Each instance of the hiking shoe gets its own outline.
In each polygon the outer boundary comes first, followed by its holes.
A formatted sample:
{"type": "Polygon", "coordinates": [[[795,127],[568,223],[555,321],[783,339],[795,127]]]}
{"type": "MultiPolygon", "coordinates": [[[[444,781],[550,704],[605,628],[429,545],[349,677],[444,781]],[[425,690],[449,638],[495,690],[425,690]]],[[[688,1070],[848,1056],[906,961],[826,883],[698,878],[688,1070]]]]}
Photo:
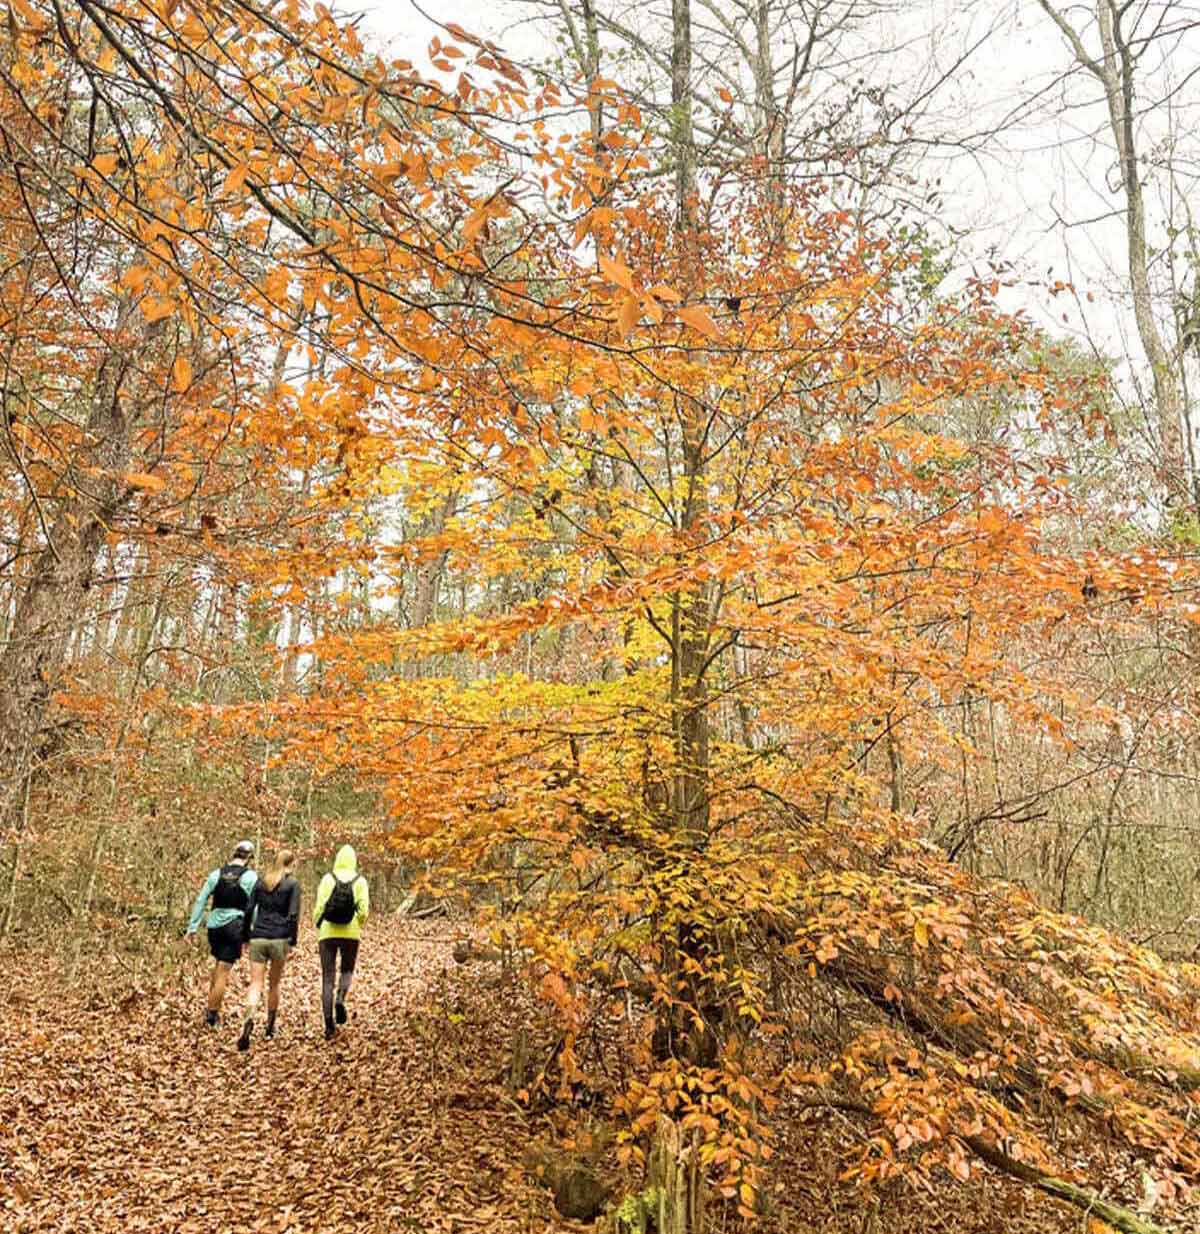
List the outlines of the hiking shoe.
{"type": "Polygon", "coordinates": [[[342,1025],[347,1022],[348,1016],[344,1002],[338,1002],[335,1006],[335,1016],[337,1025],[342,1025]]]}
{"type": "Polygon", "coordinates": [[[219,1014],[215,1011],[211,1010],[207,1010],[205,1014],[205,1023],[207,1027],[214,1028],[219,1025],[219,1014]]]}
{"type": "Polygon", "coordinates": [[[333,1020],[328,1018],[325,1020],[324,1031],[324,1036],[327,1041],[332,1039],[336,1033],[336,1028],[333,1020]]]}
{"type": "Polygon", "coordinates": [[[269,1012],[266,1023],[264,1035],[266,1039],[272,1039],[275,1035],[276,1012],[269,1012]]]}
{"type": "Polygon", "coordinates": [[[248,1050],[250,1043],[253,1027],[253,1023],[250,1019],[244,1022],[242,1031],[237,1043],[237,1047],[239,1051],[244,1052],[248,1050]]]}

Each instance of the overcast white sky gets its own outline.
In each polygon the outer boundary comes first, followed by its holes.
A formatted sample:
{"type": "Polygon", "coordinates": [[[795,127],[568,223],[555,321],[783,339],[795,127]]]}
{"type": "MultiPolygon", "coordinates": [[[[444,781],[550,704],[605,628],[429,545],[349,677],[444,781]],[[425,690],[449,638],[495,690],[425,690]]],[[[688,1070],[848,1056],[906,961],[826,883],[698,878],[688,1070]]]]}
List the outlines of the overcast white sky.
{"type": "MultiPolygon", "coordinates": [[[[974,233],[973,245],[981,255],[991,245],[1028,275],[1070,279],[1096,299],[1076,307],[1064,296],[1050,302],[1035,289],[1022,294],[1021,301],[1044,321],[1081,335],[1086,328],[1108,352],[1142,359],[1119,275],[1125,266],[1122,221],[1111,213],[1123,205],[1101,107],[1079,105],[1083,99],[1098,97],[1095,85],[1081,78],[1064,86],[1053,84],[1071,61],[1062,37],[1034,0],[912,0],[899,28],[894,17],[874,32],[881,40],[908,40],[913,61],[947,60],[986,28],[1000,27],[956,76],[956,105],[979,128],[1003,115],[1021,99],[1042,94],[1047,114],[1014,127],[985,159],[948,151],[930,157],[929,175],[942,175],[947,194],[945,219],[974,233]]],[[[424,11],[496,40],[517,60],[536,60],[553,50],[548,27],[505,0],[421,0],[424,11]]],[[[363,13],[366,27],[402,55],[426,68],[425,48],[436,28],[409,0],[360,0],[352,6],[363,13]]],[[[1185,36],[1159,64],[1147,64],[1147,98],[1200,68],[1200,40],[1185,36]]],[[[1175,99],[1200,123],[1200,85],[1192,85],[1175,99]]],[[[1161,125],[1146,141],[1164,136],[1161,125]]]]}

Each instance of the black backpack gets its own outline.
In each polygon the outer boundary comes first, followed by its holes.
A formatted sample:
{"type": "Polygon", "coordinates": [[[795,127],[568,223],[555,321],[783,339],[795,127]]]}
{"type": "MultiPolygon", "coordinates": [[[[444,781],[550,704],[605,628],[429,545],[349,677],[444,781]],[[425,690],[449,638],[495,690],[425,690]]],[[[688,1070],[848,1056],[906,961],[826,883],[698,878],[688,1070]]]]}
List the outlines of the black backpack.
{"type": "Polygon", "coordinates": [[[328,922],[338,925],[348,925],[356,916],[356,905],[354,888],[360,876],[356,874],[352,880],[344,882],[334,877],[334,886],[321,913],[321,922],[328,922]]]}
{"type": "Polygon", "coordinates": [[[242,886],[240,880],[247,870],[247,865],[230,863],[220,868],[216,885],[212,894],[212,904],[213,908],[234,909],[244,913],[248,905],[249,896],[242,886]]]}

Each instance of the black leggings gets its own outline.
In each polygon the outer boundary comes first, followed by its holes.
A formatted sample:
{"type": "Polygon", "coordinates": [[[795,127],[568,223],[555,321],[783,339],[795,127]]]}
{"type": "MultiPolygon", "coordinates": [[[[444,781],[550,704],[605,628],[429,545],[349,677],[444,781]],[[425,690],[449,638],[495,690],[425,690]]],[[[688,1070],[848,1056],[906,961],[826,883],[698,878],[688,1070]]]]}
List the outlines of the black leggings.
{"type": "Polygon", "coordinates": [[[322,1008],[325,1019],[331,1021],[333,1014],[335,972],[337,957],[341,956],[341,970],[337,985],[337,1002],[343,1002],[351,984],[359,947],[359,939],[331,938],[318,941],[322,976],[322,1008]]]}

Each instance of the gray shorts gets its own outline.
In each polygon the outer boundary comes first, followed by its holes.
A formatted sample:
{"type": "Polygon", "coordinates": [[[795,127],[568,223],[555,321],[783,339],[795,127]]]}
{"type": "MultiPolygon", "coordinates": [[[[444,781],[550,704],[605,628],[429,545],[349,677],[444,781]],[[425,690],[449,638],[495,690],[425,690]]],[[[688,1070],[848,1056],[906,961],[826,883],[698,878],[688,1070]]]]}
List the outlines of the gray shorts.
{"type": "Polygon", "coordinates": [[[270,939],[258,938],[250,940],[249,947],[249,958],[252,963],[261,963],[282,962],[287,958],[290,948],[290,942],[285,939],[270,939]]]}

